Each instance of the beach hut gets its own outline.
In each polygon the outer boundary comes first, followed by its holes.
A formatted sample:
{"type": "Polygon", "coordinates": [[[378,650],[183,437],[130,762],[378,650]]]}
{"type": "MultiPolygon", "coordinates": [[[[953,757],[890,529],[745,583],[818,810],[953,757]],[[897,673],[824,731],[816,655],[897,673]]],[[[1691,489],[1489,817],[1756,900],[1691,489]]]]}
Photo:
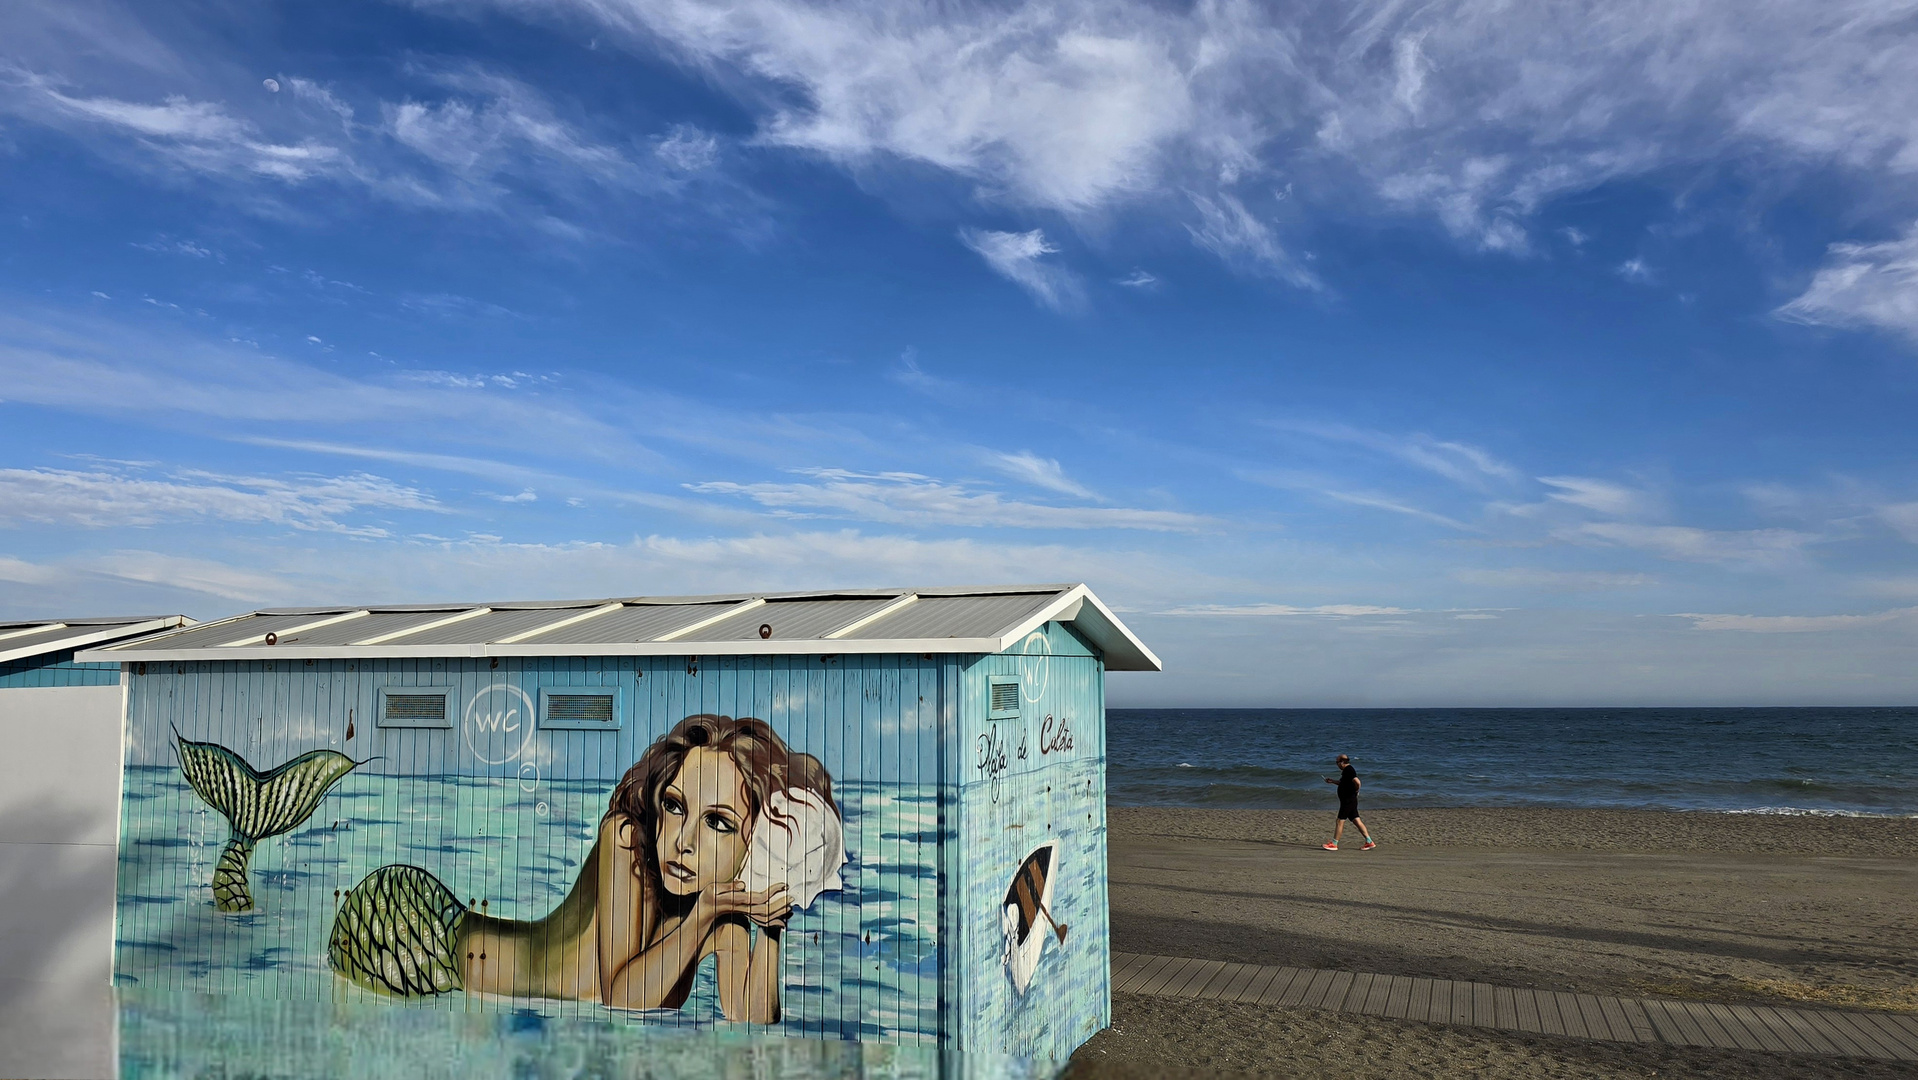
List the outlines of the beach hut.
{"type": "MultiPolygon", "coordinates": [[[[584,1021],[802,1036],[1059,1062],[1110,1020],[1103,681],[1107,670],[1159,670],[1159,659],[1083,584],[260,611],[82,655],[123,666],[128,688],[116,975],[146,1010],[164,1010],[166,994],[297,1000],[321,1009],[406,1005],[533,1024],[584,1021]]],[[[446,1048],[422,1035],[392,1051],[444,1056],[446,1048]]]]}
{"type": "Polygon", "coordinates": [[[113,1015],[109,973],[113,934],[114,850],[118,816],[123,694],[118,663],[76,663],[75,650],[181,626],[191,621],[177,616],[0,622],[0,744],[8,750],[6,783],[0,785],[0,882],[5,882],[5,934],[0,936],[0,1002],[0,1075],[110,1076],[113,1015]]]}

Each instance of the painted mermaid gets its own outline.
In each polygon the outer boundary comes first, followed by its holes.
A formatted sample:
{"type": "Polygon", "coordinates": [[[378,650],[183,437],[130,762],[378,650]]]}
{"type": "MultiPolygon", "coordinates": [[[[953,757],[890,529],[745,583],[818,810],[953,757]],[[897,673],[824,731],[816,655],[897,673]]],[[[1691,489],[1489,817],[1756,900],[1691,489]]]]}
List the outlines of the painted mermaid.
{"type": "Polygon", "coordinates": [[[704,957],[715,956],[719,1003],[725,1018],[765,1024],[780,1019],[780,951],[783,932],[793,909],[809,906],[818,893],[842,888],[839,869],[845,862],[840,816],[826,769],[812,756],[791,751],[765,721],[695,714],[653,743],[615,787],[594,844],[569,894],[551,913],[535,921],[509,921],[472,911],[427,870],[395,864],[374,871],[344,897],[328,942],[329,963],[342,975],[371,989],[408,997],[461,990],[513,996],[592,1000],[624,1010],[682,1007],[704,957]]]}

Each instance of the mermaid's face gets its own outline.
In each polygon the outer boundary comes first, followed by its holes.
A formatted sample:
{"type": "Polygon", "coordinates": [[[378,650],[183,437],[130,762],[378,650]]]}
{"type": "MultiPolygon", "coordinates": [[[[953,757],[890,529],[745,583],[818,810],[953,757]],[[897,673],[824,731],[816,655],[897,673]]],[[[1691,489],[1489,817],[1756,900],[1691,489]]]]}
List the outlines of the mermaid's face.
{"type": "Polygon", "coordinates": [[[746,793],[741,774],[730,755],[703,747],[695,747],[688,751],[680,770],[659,796],[657,858],[665,890],[676,895],[690,895],[736,879],[746,853],[749,827],[746,793]]]}

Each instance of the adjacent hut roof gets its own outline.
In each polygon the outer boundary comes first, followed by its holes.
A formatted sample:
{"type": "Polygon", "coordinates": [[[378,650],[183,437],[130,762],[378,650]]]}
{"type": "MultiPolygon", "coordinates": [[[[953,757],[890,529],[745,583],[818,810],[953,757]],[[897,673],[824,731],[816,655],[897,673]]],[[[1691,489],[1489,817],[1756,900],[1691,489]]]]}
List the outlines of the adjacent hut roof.
{"type": "Polygon", "coordinates": [[[1069,624],[1101,651],[1109,670],[1161,670],[1160,660],[1083,584],[615,598],[602,600],[268,609],[86,652],[79,658],[94,662],[302,657],[404,657],[907,653],[996,653],[1013,649],[1032,631],[1053,620],[1069,624]]]}
{"type": "Polygon", "coordinates": [[[0,663],[19,660],[116,641],[124,638],[191,625],[193,620],[178,615],[0,622],[0,663]]]}

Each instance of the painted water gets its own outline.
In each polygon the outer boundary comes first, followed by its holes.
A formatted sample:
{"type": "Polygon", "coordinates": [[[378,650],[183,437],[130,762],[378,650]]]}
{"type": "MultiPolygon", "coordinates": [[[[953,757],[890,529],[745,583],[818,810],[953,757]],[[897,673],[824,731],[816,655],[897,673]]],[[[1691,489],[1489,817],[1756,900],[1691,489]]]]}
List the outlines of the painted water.
{"type": "Polygon", "coordinates": [[[1918,708],[1714,708],[1542,709],[1113,709],[1108,712],[1109,801],[1113,804],[1291,808],[1333,811],[1332,795],[1321,778],[1334,774],[1333,756],[1348,752],[1363,778],[1364,806],[1562,806],[1730,812],[1918,816],[1918,708]]]}
{"type": "MultiPolygon", "coordinates": [[[[126,772],[116,970],[122,987],[195,994],[397,1005],[348,983],[327,967],[326,942],[339,896],[379,866],[400,862],[426,869],[478,909],[502,918],[531,919],[547,914],[572,886],[607,803],[611,782],[546,780],[531,794],[513,777],[412,777],[354,773],[341,780],[302,829],[261,843],[250,864],[255,910],[238,914],[216,912],[208,886],[229,826],[196,796],[175,767],[131,766],[126,772]]],[[[891,782],[838,784],[849,859],[842,891],[823,893],[790,921],[782,950],[784,1007],[779,1032],[910,1044],[935,1042],[938,1028],[937,803],[932,788],[891,782]]],[[[456,992],[405,1006],[475,1013],[509,1013],[523,1018],[628,1021],[695,1029],[741,1027],[719,1017],[712,958],[706,959],[684,1008],[629,1012],[607,1009],[595,1002],[493,998],[456,992]]]]}

